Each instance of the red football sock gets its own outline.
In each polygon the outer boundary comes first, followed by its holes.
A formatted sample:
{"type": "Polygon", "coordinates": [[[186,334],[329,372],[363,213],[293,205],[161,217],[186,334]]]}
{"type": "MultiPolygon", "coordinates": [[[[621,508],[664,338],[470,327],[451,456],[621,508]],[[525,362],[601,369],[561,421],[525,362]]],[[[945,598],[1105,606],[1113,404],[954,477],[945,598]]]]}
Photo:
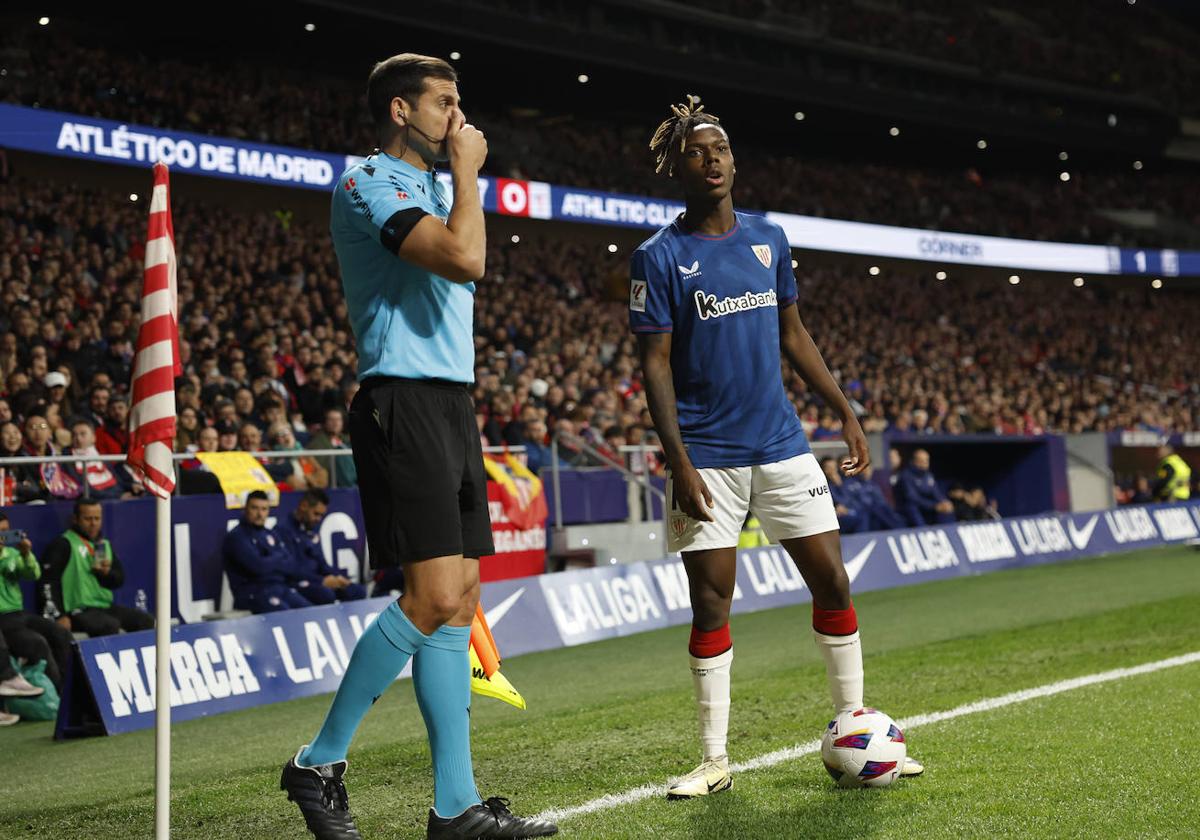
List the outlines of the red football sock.
{"type": "Polygon", "coordinates": [[[728,623],[719,629],[711,631],[703,631],[693,625],[689,643],[689,653],[694,657],[699,659],[710,658],[721,654],[733,647],[728,623]]]}
{"type": "Polygon", "coordinates": [[[817,632],[825,635],[842,636],[851,635],[858,630],[856,614],[852,603],[846,610],[828,610],[813,606],[813,627],[817,632]]]}

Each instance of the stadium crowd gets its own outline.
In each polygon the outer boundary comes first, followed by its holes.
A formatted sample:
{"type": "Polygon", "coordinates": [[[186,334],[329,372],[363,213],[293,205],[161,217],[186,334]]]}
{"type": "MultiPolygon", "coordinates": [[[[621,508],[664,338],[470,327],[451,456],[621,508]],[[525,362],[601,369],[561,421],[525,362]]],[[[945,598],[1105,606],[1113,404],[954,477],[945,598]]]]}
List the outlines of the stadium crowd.
{"type": "MultiPolygon", "coordinates": [[[[1200,229],[1200,193],[1191,179],[1124,168],[1118,171],[1073,172],[1069,182],[1058,181],[1057,172],[991,172],[982,160],[978,167],[943,168],[816,158],[744,139],[751,129],[729,125],[741,165],[735,194],[741,206],[895,225],[1026,238],[1146,246],[1160,245],[1152,231],[1132,232],[1096,211],[1137,209],[1153,212],[1200,229]]],[[[11,41],[4,46],[4,73],[0,75],[0,101],[152,126],[342,153],[366,154],[375,146],[373,128],[363,120],[361,78],[339,78],[223,60],[219,72],[207,64],[80,45],[57,35],[50,50],[11,41]]],[[[485,173],[674,199],[675,185],[656,175],[646,146],[652,125],[524,110],[503,113],[472,110],[471,118],[488,133],[490,150],[485,173]]],[[[1168,245],[1180,246],[1183,227],[1168,245]]]]}
{"type": "MultiPolygon", "coordinates": [[[[798,270],[802,315],[869,432],[1029,434],[1094,430],[1192,430],[1200,397],[1190,363],[1200,355],[1192,325],[1200,320],[1200,301],[1188,296],[1097,286],[1082,288],[925,278],[889,272],[873,278],[850,270],[801,265],[798,270]]],[[[334,256],[325,231],[282,214],[240,212],[176,199],[182,376],[178,383],[178,451],[259,451],[278,482],[295,489],[354,483],[350,457],[272,461],[271,450],[346,446],[344,412],[355,391],[356,357],[334,256]]],[[[146,208],[123,197],[62,184],[13,181],[0,187],[0,454],[121,453],[126,445],[127,392],[139,307],[146,208]]],[[[611,291],[624,274],[625,256],[591,245],[529,236],[514,244],[493,237],[476,309],[477,380],[474,389],[481,435],[489,445],[529,445],[534,468],[543,466],[550,434],[576,435],[614,459],[621,444],[636,444],[653,435],[624,306],[611,291]]],[[[140,491],[121,468],[76,463],[60,468],[21,467],[6,476],[7,496],[24,500],[78,497],[86,480],[91,494],[117,496],[140,491]]],[[[839,421],[787,370],[785,380],[813,440],[840,438],[839,421]]],[[[567,461],[581,463],[595,456],[567,451],[567,461]]]]}
{"type": "Polygon", "coordinates": [[[996,2],[948,3],[937,0],[849,0],[699,0],[698,6],[742,20],[752,20],[776,27],[789,27],[808,34],[974,67],[988,74],[1013,74],[1080,85],[1106,92],[1145,97],[1192,114],[1200,102],[1200,69],[1194,49],[1195,31],[1150,3],[1129,2],[1100,8],[1086,0],[1057,0],[1053,3],[1022,0],[996,2]]]}

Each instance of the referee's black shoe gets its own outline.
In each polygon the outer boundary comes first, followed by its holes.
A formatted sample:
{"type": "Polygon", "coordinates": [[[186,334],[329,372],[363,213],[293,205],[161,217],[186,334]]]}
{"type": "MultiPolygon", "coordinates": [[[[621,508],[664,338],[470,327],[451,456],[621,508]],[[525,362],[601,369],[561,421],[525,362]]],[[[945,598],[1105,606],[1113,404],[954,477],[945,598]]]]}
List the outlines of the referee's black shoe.
{"type": "Polygon", "coordinates": [[[558,827],[550,821],[537,818],[523,818],[512,814],[508,807],[509,801],[501,797],[493,797],[473,806],[454,818],[441,818],[431,809],[429,814],[427,840],[466,840],[470,838],[533,838],[550,836],[558,833],[558,827]]]}
{"type": "Polygon", "coordinates": [[[280,788],[288,793],[288,799],[298,805],[304,817],[308,830],[319,840],[362,840],[349,809],[347,793],[342,779],[348,766],[345,760],[315,767],[301,767],[293,756],[283,767],[280,788]]]}

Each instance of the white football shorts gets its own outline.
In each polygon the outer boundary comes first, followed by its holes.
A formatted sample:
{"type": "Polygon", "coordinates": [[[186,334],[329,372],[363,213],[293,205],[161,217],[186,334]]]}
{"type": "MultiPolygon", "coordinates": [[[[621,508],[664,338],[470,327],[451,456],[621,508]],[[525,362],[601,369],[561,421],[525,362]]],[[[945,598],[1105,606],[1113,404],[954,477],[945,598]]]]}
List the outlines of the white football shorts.
{"type": "Polygon", "coordinates": [[[672,480],[667,481],[667,549],[670,553],[736,547],[744,523],[750,512],[754,512],[770,542],[804,537],[839,529],[838,522],[827,479],[813,454],[807,453],[787,460],[751,467],[704,468],[698,470],[713,499],[713,522],[696,521],[674,507],[672,480]]]}

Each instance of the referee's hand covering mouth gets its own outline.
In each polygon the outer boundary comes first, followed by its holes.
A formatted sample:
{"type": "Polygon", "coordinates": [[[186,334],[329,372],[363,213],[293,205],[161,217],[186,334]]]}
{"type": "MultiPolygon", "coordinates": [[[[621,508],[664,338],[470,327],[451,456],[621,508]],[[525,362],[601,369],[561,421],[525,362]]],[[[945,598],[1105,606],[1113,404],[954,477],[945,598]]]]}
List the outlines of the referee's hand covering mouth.
{"type": "Polygon", "coordinates": [[[477,173],[485,161],[488,149],[486,140],[483,133],[465,120],[465,115],[460,112],[451,121],[446,135],[447,149],[451,170],[477,173]]]}

